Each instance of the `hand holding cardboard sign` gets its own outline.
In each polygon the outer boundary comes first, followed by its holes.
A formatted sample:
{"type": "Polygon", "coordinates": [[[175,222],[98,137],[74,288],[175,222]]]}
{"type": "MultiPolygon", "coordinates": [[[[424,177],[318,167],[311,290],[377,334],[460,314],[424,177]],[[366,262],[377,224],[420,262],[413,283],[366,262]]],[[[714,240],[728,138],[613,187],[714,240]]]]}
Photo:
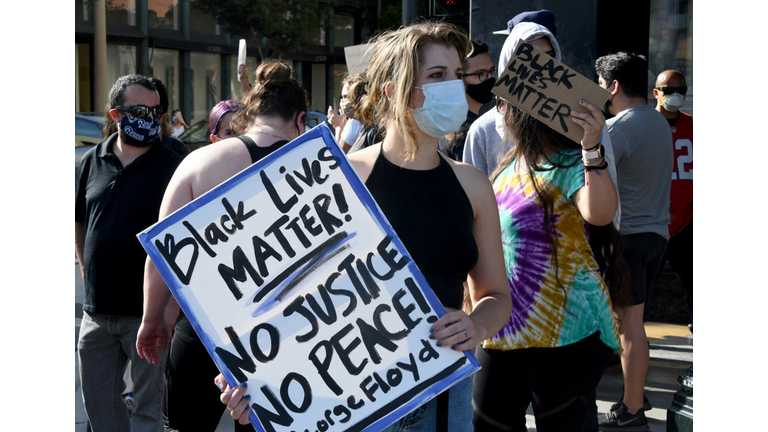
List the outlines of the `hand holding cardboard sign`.
{"type": "Polygon", "coordinates": [[[583,139],[581,141],[582,148],[591,148],[598,144],[601,133],[605,123],[605,119],[603,114],[599,108],[592,104],[583,100],[579,102],[581,106],[589,110],[589,113],[584,113],[576,111],[571,111],[572,121],[582,127],[584,131],[583,139]]]}

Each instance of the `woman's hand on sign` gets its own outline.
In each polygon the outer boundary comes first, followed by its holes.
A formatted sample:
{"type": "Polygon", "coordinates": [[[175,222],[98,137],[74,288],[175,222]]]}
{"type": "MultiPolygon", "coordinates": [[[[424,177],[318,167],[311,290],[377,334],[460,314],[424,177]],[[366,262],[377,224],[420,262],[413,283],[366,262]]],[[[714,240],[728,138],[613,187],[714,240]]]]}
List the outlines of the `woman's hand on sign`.
{"type": "Polygon", "coordinates": [[[433,324],[429,338],[433,340],[437,346],[450,348],[458,351],[473,350],[480,341],[477,338],[477,334],[474,323],[470,317],[463,311],[459,310],[449,310],[446,314],[433,324]]]}
{"type": "Polygon", "coordinates": [[[583,113],[575,111],[571,112],[572,121],[583,128],[584,134],[581,144],[583,148],[591,148],[598,144],[602,130],[605,124],[605,119],[601,109],[586,101],[580,101],[580,105],[590,111],[589,113],[583,113]]]}
{"type": "Polygon", "coordinates": [[[249,412],[250,395],[246,394],[247,388],[247,383],[243,383],[234,388],[230,387],[221,373],[215,377],[214,382],[222,392],[220,399],[223,404],[225,404],[230,411],[231,416],[243,425],[250,423],[249,412]]]}

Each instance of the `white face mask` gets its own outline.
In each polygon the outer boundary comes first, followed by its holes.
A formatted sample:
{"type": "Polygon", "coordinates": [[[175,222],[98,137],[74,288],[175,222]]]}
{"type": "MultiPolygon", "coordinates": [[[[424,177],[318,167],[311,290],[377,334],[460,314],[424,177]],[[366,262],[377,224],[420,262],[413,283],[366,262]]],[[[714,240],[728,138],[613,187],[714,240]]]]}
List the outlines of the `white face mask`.
{"type": "Polygon", "coordinates": [[[684,100],[684,96],[678,93],[674,93],[670,95],[666,95],[662,96],[662,100],[661,105],[668,111],[674,112],[679,110],[682,105],[684,100]]]}
{"type": "Polygon", "coordinates": [[[506,134],[506,125],[505,121],[504,114],[497,111],[495,114],[495,127],[496,133],[500,136],[503,141],[506,134]]]}
{"type": "Polygon", "coordinates": [[[423,132],[432,137],[440,137],[458,131],[466,119],[468,107],[463,81],[459,79],[424,85],[420,87],[425,97],[424,105],[420,108],[412,109],[416,123],[423,132]]]}

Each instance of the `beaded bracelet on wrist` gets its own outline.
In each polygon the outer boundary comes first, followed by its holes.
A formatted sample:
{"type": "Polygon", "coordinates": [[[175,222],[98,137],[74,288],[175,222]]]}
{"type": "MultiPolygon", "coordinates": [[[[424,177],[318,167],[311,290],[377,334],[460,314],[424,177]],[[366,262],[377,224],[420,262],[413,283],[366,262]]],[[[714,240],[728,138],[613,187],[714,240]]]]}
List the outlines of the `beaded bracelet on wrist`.
{"type": "Polygon", "coordinates": [[[596,166],[600,165],[604,162],[605,158],[603,157],[598,157],[593,159],[589,159],[583,158],[583,165],[586,167],[592,166],[596,166]]]}
{"type": "Polygon", "coordinates": [[[608,166],[608,161],[603,158],[602,162],[598,165],[589,165],[585,164],[584,167],[586,171],[601,170],[606,169],[608,166]]]}

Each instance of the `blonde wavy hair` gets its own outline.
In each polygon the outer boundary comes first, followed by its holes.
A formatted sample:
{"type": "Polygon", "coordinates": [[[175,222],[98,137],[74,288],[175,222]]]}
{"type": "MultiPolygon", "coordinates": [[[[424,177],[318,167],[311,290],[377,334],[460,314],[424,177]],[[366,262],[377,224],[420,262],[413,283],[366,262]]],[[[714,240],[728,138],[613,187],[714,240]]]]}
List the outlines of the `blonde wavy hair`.
{"type": "Polygon", "coordinates": [[[420,68],[423,64],[422,49],[427,44],[440,44],[457,49],[459,59],[463,62],[471,48],[469,39],[460,28],[451,24],[434,22],[422,22],[381,34],[372,41],[372,56],[366,75],[368,82],[368,97],[363,109],[363,116],[371,122],[386,127],[390,120],[394,120],[395,126],[405,137],[404,157],[408,161],[415,159],[419,149],[414,132],[413,122],[409,121],[412,92],[417,81],[420,68]],[[393,98],[388,98],[385,88],[391,81],[393,98]]]}

